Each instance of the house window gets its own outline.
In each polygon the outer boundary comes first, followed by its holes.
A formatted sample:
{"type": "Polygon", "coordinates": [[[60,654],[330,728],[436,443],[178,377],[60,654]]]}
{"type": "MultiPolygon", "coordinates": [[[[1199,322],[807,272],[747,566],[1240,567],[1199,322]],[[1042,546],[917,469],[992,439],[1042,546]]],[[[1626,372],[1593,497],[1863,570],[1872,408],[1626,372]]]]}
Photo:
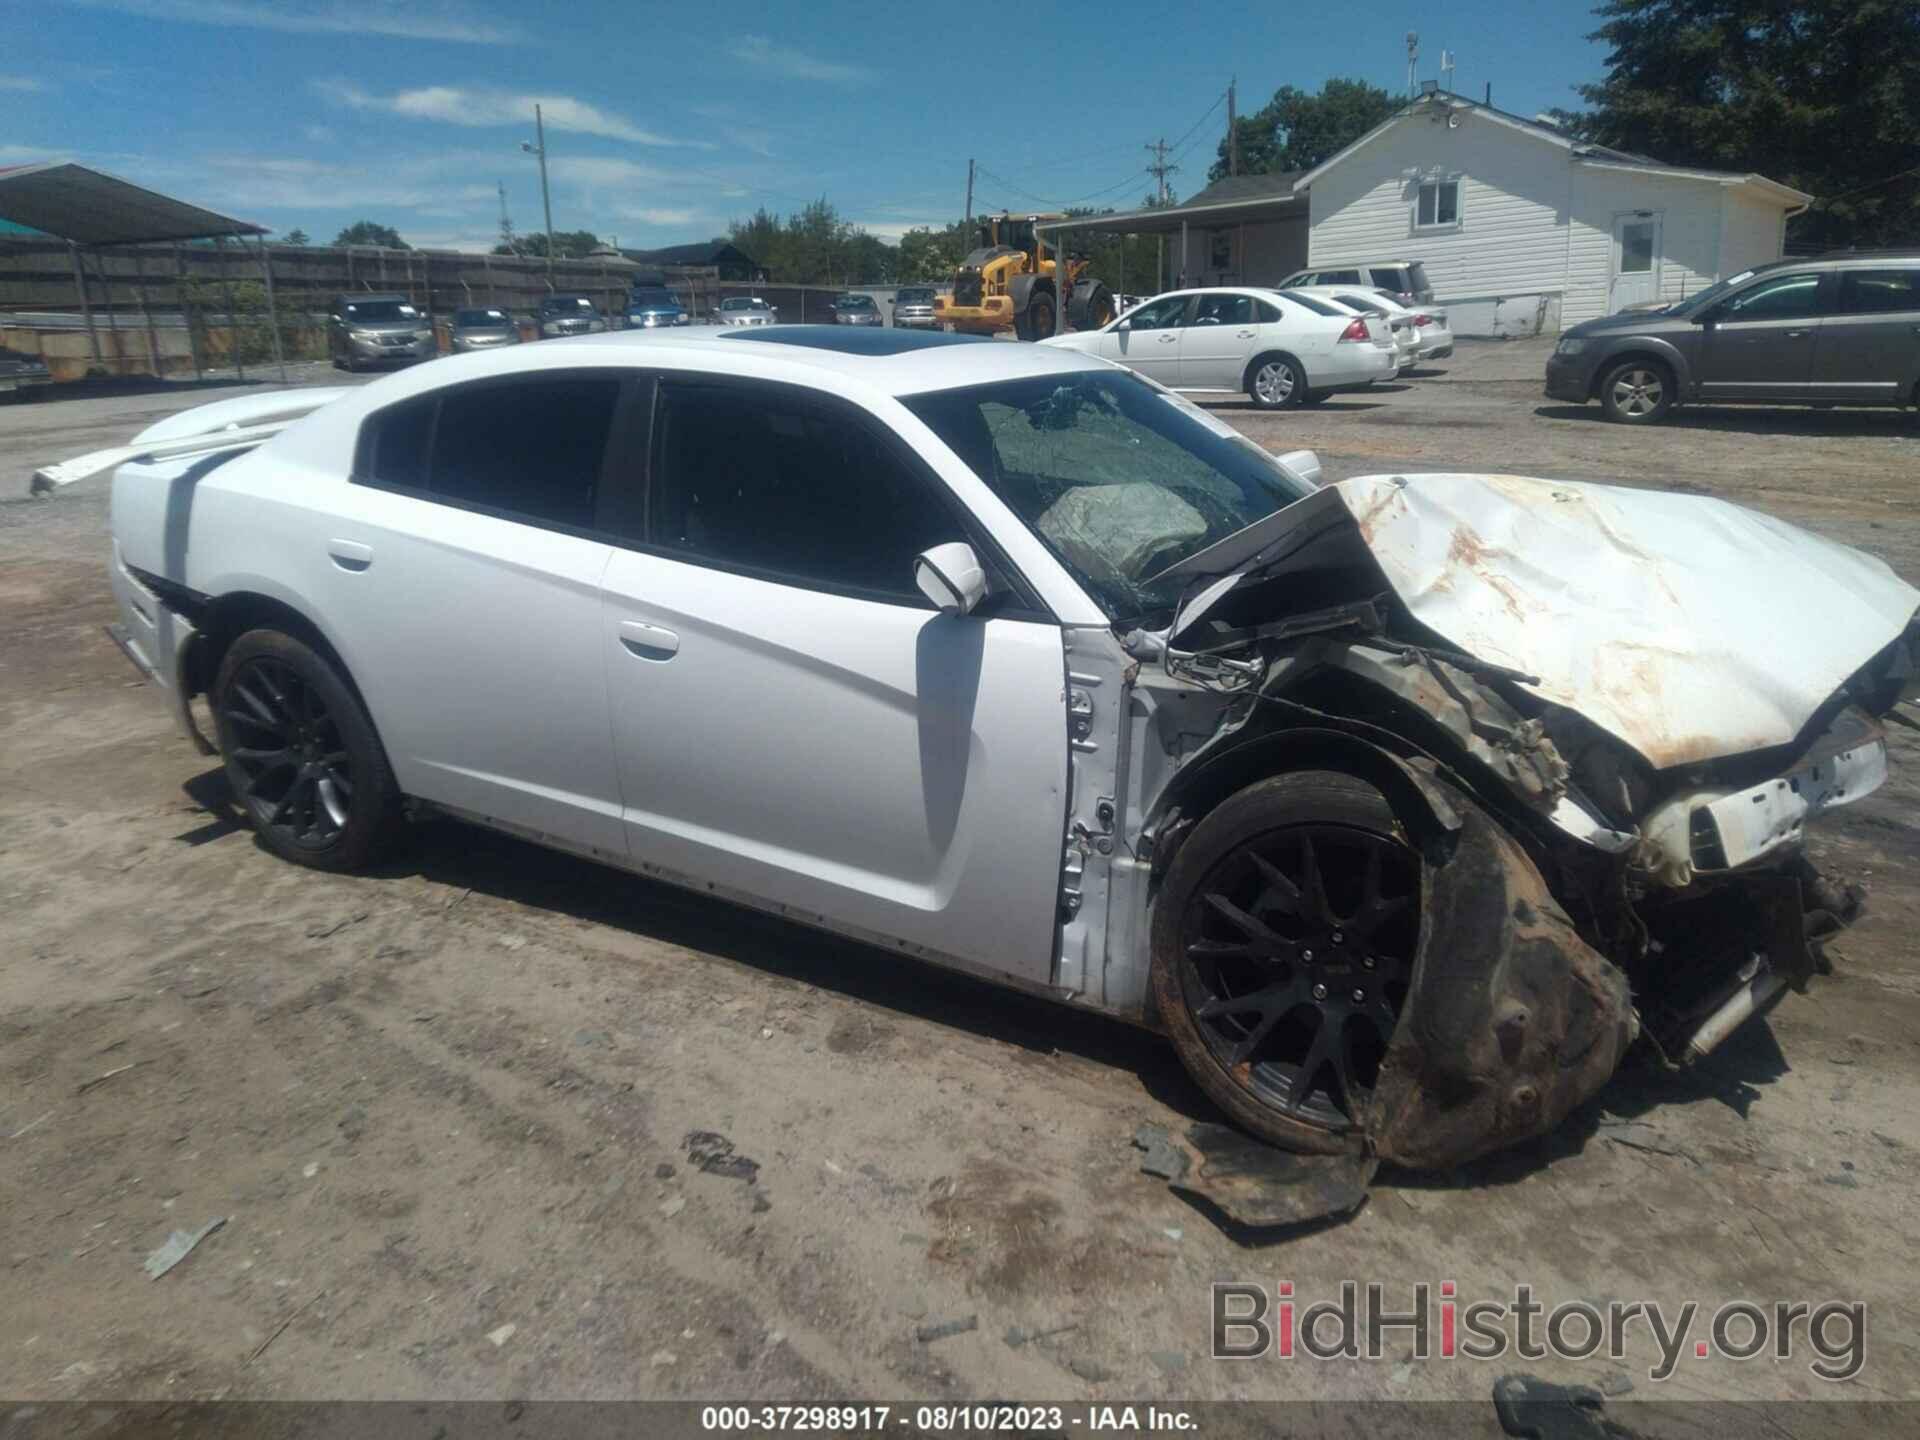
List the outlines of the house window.
{"type": "Polygon", "coordinates": [[[1210,231],[1210,268],[1215,271],[1227,271],[1233,269],[1233,232],[1225,230],[1210,231]]]}
{"type": "Polygon", "coordinates": [[[1416,228],[1456,227],[1460,222],[1460,180],[1452,179],[1423,181],[1418,186],[1416,206],[1416,228]]]}

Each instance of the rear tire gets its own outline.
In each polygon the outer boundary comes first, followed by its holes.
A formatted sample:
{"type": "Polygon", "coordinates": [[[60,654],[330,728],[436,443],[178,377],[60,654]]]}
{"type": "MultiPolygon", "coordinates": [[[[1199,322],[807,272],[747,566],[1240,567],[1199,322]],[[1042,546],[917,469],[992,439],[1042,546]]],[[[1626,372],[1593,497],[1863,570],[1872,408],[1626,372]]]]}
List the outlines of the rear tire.
{"type": "Polygon", "coordinates": [[[345,871],[364,867],[386,850],[398,828],[399,792],[370,718],[336,666],[301,639],[271,628],[242,633],[226,650],[210,697],[226,773],[235,799],[265,846],[284,859],[322,870],[345,871]]]}
{"type": "Polygon", "coordinates": [[[1343,773],[1312,770],[1273,777],[1240,791],[1203,818],[1175,856],[1154,906],[1150,984],[1161,1022],[1194,1081],[1240,1126],[1274,1144],[1309,1153],[1341,1153],[1359,1144],[1373,1085],[1404,1005],[1419,943],[1422,863],[1378,790],[1343,773]]]}
{"type": "Polygon", "coordinates": [[[1255,405],[1261,409],[1277,410],[1295,407],[1303,403],[1308,392],[1305,373],[1297,360],[1287,354],[1268,354],[1256,358],[1248,367],[1245,389],[1255,405]]]}
{"type": "Polygon", "coordinates": [[[1630,424],[1654,424],[1665,418],[1673,406],[1674,380],[1671,371],[1657,361],[1630,359],[1613,367],[1603,376],[1599,388],[1599,398],[1606,418],[1617,423],[1630,424]]]}
{"type": "Polygon", "coordinates": [[[1051,292],[1035,291],[1030,297],[1026,308],[1017,321],[1016,334],[1022,341],[1035,342],[1055,334],[1056,313],[1054,297],[1051,292]]]}

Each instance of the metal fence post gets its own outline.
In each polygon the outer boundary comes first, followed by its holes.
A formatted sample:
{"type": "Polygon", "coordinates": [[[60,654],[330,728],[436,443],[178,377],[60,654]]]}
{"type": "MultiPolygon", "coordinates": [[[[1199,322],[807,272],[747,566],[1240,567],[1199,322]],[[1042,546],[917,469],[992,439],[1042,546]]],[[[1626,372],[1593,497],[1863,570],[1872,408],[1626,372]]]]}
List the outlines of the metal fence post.
{"type": "Polygon", "coordinates": [[[164,367],[144,276],[144,251],[135,249],[135,279],[138,300],[144,319],[153,374],[157,380],[164,378],[164,367]]]}
{"type": "Polygon", "coordinates": [[[271,258],[265,235],[258,237],[258,242],[262,265],[274,356],[282,383],[288,382],[278,320],[275,288],[271,258]]]}
{"type": "Polygon", "coordinates": [[[94,323],[87,281],[77,245],[69,241],[70,256],[72,263],[76,288],[88,336],[91,356],[95,366],[99,367],[102,362],[101,351],[94,323]]]}
{"type": "Polygon", "coordinates": [[[220,255],[221,278],[226,307],[230,355],[237,373],[237,379],[244,383],[245,375],[239,331],[238,315],[233,293],[225,237],[216,237],[216,246],[220,255]]]}
{"type": "Polygon", "coordinates": [[[197,382],[203,378],[203,366],[200,339],[194,324],[194,307],[189,295],[187,270],[184,247],[177,244],[173,247],[176,271],[176,299],[187,327],[190,353],[197,382]]]}

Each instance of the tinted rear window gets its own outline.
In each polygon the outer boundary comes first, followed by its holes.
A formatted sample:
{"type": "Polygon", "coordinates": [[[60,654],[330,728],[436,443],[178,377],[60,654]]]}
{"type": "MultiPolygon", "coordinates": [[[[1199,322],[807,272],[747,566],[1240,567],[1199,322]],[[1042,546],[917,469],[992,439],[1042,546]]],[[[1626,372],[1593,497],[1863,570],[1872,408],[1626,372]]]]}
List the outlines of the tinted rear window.
{"type": "Polygon", "coordinates": [[[1317,315],[1329,316],[1341,313],[1340,311],[1313,297],[1289,290],[1280,292],[1284,298],[1317,315]]]}
{"type": "Polygon", "coordinates": [[[549,524],[585,529],[593,524],[600,476],[621,384],[615,377],[575,375],[466,386],[396,404],[369,417],[363,428],[355,477],[549,524]]]}
{"type": "Polygon", "coordinates": [[[1839,312],[1847,314],[1864,314],[1920,311],[1920,268],[1908,269],[1842,271],[1839,301],[1839,312]]]}
{"type": "Polygon", "coordinates": [[[601,468],[619,389],[616,378],[568,378],[519,381],[450,391],[443,400],[435,437],[430,488],[435,495],[558,524],[585,528],[592,524],[601,468]]]}

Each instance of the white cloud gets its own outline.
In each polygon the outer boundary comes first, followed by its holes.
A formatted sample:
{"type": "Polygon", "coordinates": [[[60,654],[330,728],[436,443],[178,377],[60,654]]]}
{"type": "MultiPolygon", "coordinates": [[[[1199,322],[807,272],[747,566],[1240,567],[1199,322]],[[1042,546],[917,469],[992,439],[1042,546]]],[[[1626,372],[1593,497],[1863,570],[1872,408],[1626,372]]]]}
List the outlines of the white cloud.
{"type": "Polygon", "coordinates": [[[225,27],[243,27],[299,33],[377,35],[416,40],[494,45],[519,43],[523,33],[517,28],[480,20],[460,5],[433,0],[323,0],[270,5],[253,0],[65,0],[70,4],[117,11],[150,19],[225,27]]]}
{"type": "Polygon", "coordinates": [[[302,133],[307,140],[317,143],[323,143],[331,141],[335,138],[335,133],[330,126],[315,124],[311,124],[302,127],[302,133]]]}
{"type": "Polygon", "coordinates": [[[34,77],[26,76],[0,74],[0,92],[25,93],[41,92],[48,88],[44,82],[34,77]]]}
{"type": "Polygon", "coordinates": [[[846,85],[866,83],[873,74],[863,66],[821,59],[790,46],[778,45],[765,35],[745,35],[728,45],[728,53],[735,59],[790,78],[846,85]]]}
{"type": "Polygon", "coordinates": [[[944,220],[857,219],[849,223],[875,237],[889,243],[897,243],[908,230],[918,229],[943,230],[948,222],[944,220]]]}
{"type": "Polygon", "coordinates": [[[613,212],[621,218],[661,226],[686,226],[706,218],[696,209],[647,206],[616,205],[613,212]]]}
{"type": "Polygon", "coordinates": [[[411,118],[471,127],[523,126],[532,134],[535,104],[541,106],[545,125],[552,130],[595,135],[647,146],[712,148],[707,142],[680,140],[641,128],[627,119],[573,97],[560,95],[518,94],[438,85],[375,95],[343,80],[315,81],[316,88],[334,100],[357,109],[376,110],[411,118]]]}

